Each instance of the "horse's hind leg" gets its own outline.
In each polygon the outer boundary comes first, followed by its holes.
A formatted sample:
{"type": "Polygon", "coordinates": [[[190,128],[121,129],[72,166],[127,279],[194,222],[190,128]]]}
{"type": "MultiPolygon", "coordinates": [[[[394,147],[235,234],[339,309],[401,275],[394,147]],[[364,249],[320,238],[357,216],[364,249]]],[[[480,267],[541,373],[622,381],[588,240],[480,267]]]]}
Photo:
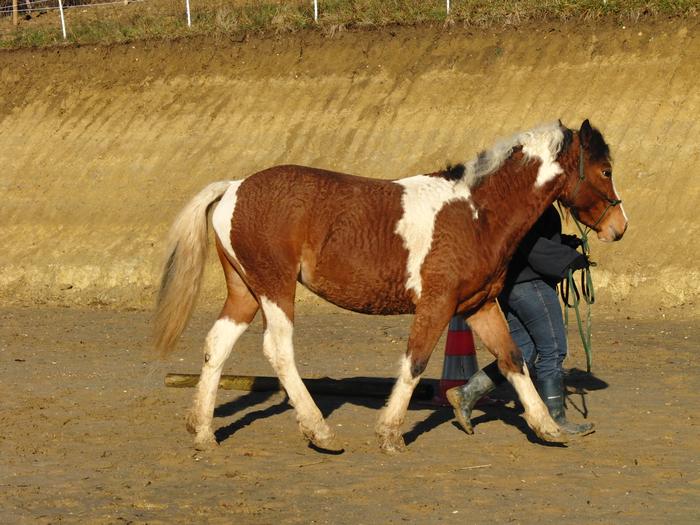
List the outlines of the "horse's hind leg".
{"type": "Polygon", "coordinates": [[[496,357],[500,371],[514,387],[524,408],[524,418],[532,430],[542,439],[546,441],[559,442],[564,441],[558,426],[551,417],[546,407],[537,392],[529,376],[528,368],[524,365],[521,351],[516,345],[510,335],[507,323],[497,302],[493,301],[485,305],[468,319],[470,326],[483,342],[489,351],[496,357]]]}
{"type": "Polygon", "coordinates": [[[295,408],[297,420],[303,435],[316,446],[322,449],[332,451],[338,451],[343,450],[335,443],[335,437],[309,393],[300,376],[294,360],[293,337],[293,285],[292,283],[291,300],[280,300],[278,295],[275,301],[261,294],[260,303],[265,319],[265,328],[263,342],[263,352],[270,362],[287,394],[291,405],[295,408]]]}
{"type": "Polygon", "coordinates": [[[252,321],[259,307],[258,303],[229,262],[221,252],[217,243],[217,247],[227,282],[228,295],[221,313],[207,335],[204,350],[204,362],[191,409],[186,418],[187,429],[195,435],[195,448],[202,450],[216,446],[216,441],[211,427],[217,389],[224,364],[239,337],[247,328],[252,321]]]}

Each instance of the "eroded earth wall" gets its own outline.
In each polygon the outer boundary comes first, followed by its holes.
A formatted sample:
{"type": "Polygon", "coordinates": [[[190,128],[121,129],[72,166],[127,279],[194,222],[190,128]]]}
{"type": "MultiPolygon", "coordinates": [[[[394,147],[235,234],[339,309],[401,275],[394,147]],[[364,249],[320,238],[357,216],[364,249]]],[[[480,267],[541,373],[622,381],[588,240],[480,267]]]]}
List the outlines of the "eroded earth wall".
{"type": "MultiPolygon", "coordinates": [[[[148,307],[154,300],[165,232],[180,207],[209,181],[240,177],[276,163],[299,163],[382,178],[395,178],[439,169],[449,162],[465,161],[504,136],[559,118],[571,128],[588,118],[605,133],[614,154],[616,183],[631,221],[625,240],[609,246],[593,240],[599,302],[607,307],[653,315],[679,308],[696,317],[699,292],[700,116],[700,26],[696,19],[644,23],[629,27],[539,27],[477,31],[458,28],[414,28],[342,33],[330,38],[308,33],[235,42],[198,39],[171,43],[151,42],[99,48],[88,47],[0,53],[0,190],[0,299],[3,304],[111,305],[115,307],[148,307]]],[[[205,301],[216,303],[222,295],[222,277],[212,256],[204,287],[205,301]]]]}

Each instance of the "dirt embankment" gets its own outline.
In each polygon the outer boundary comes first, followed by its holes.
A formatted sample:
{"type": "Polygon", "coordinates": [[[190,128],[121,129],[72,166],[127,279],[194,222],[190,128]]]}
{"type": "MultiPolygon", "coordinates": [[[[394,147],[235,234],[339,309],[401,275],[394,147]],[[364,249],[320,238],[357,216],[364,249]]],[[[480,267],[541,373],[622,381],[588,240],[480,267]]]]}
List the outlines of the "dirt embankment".
{"type": "MultiPolygon", "coordinates": [[[[311,34],[237,42],[197,40],[0,54],[0,165],[2,253],[0,267],[0,296],[5,304],[102,304],[141,307],[152,303],[164,233],[177,210],[208,181],[240,177],[276,163],[301,163],[383,178],[407,176],[468,159],[500,137],[559,117],[572,128],[587,117],[604,131],[615,156],[615,177],[631,222],[624,242],[608,246],[594,243],[594,256],[601,264],[596,274],[604,305],[654,312],[684,304],[682,315],[698,316],[700,247],[692,241],[700,233],[698,184],[700,99],[697,81],[700,70],[700,23],[696,19],[646,23],[633,27],[553,27],[480,31],[416,28],[340,34],[330,39],[311,34]]],[[[221,275],[209,272],[204,292],[212,299],[219,294],[221,275]]]]}

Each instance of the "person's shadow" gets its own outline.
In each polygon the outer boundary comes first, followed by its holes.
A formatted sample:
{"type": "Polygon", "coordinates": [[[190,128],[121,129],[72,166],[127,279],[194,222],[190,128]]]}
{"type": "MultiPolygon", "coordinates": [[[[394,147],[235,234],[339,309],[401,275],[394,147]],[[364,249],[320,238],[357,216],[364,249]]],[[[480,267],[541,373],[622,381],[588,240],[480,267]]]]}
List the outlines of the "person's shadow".
{"type": "Polygon", "coordinates": [[[586,401],[586,397],[590,391],[602,390],[608,388],[609,384],[607,382],[591,373],[576,368],[572,368],[567,371],[564,378],[564,381],[567,392],[567,407],[576,411],[586,419],[588,416],[588,409],[586,401]]]}

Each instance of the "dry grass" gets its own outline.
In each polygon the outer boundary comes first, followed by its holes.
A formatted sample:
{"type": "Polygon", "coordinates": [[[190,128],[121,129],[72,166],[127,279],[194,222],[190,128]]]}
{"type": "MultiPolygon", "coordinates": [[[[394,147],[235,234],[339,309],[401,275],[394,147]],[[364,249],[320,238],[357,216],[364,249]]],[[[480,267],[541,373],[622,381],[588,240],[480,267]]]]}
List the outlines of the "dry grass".
{"type": "MultiPolygon", "coordinates": [[[[392,25],[441,24],[479,27],[517,25],[538,20],[568,21],[609,19],[624,22],[655,16],[697,16],[700,9],[696,0],[453,0],[450,15],[445,14],[445,0],[320,0],[320,14],[318,22],[313,22],[313,0],[215,0],[208,2],[192,0],[192,28],[186,25],[184,0],[147,0],[98,6],[90,5],[104,0],[67,0],[72,6],[65,9],[69,44],[106,44],[156,38],[169,39],[197,35],[210,35],[239,39],[248,34],[286,33],[307,30],[320,31],[328,35],[352,27],[373,28],[392,25]]],[[[8,16],[0,18],[0,48],[44,47],[65,44],[61,35],[56,0],[35,0],[35,6],[45,9],[32,12],[30,19],[22,19],[18,27],[13,27],[8,16]]],[[[0,0],[0,7],[11,4],[11,0],[0,0]]]]}

